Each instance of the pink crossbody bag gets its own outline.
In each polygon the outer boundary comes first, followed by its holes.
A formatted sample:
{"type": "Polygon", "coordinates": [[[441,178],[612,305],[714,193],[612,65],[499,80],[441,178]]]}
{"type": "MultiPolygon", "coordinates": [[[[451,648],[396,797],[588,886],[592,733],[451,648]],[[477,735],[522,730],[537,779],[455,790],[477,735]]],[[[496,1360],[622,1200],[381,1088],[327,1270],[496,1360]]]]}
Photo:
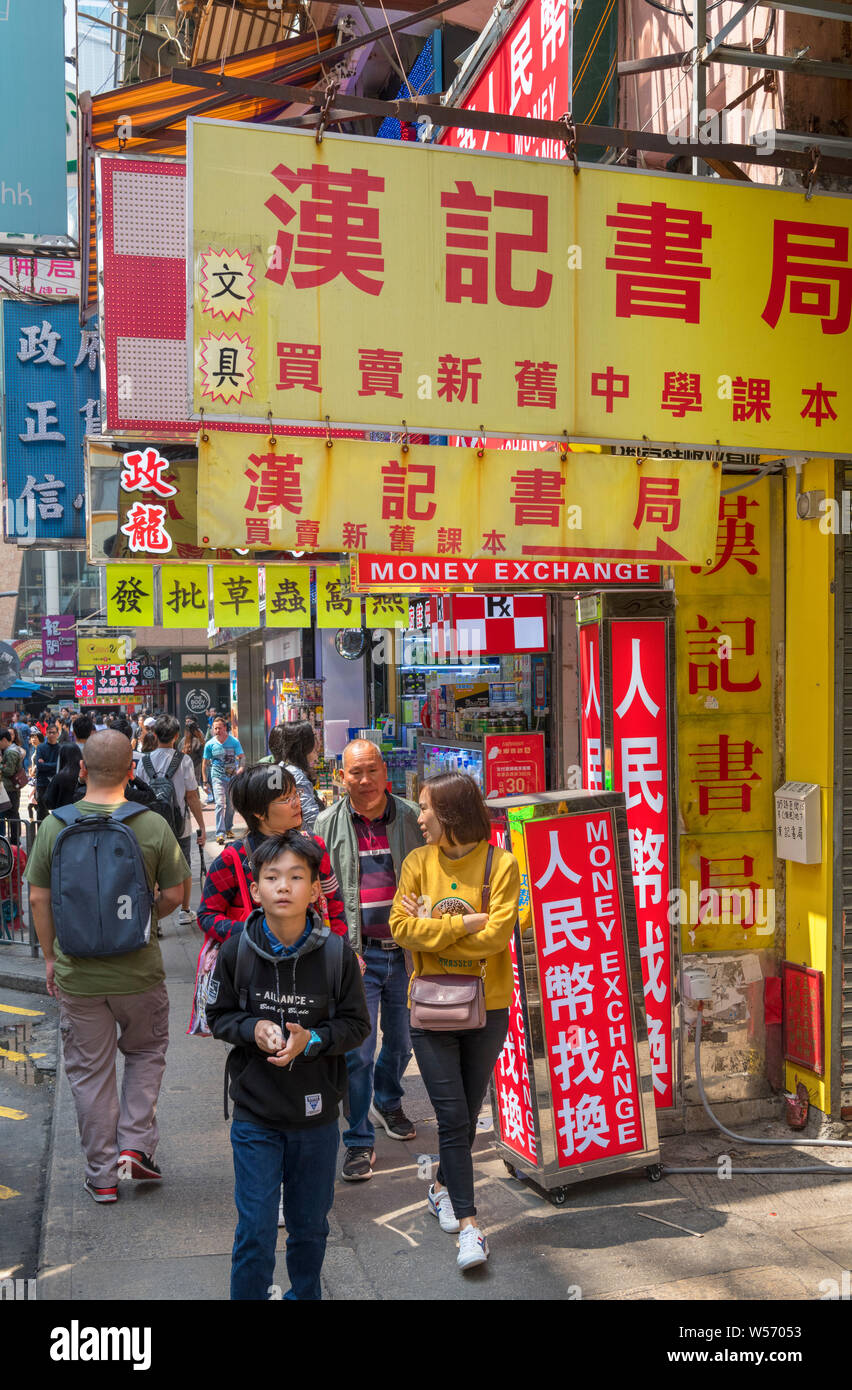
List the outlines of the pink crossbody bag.
{"type": "MultiPolygon", "coordinates": [[[[430,1031],[462,1031],[485,1028],[486,1012],[484,984],[485,967],[483,963],[481,976],[425,975],[414,977],[411,982],[410,995],[410,1026],[430,1031]]],[[[489,845],[485,867],[480,911],[487,914],[490,902],[490,881],[494,847],[489,845]]]]}

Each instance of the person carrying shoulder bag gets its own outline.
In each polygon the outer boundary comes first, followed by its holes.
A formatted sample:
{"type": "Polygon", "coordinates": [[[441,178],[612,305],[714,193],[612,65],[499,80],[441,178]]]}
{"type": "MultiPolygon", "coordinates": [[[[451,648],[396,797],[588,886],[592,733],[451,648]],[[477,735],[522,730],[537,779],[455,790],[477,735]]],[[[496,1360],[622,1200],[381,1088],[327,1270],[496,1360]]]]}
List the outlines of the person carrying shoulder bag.
{"type": "Polygon", "coordinates": [[[390,914],[390,929],[397,943],[412,953],[413,971],[409,993],[412,1047],[438,1121],[440,1163],[427,1200],[443,1231],[459,1233],[458,1267],[463,1270],[485,1263],[489,1246],[476,1218],[472,1153],[478,1117],[492,1072],[505,1042],[513,980],[509,945],[518,914],[520,878],[517,862],[508,851],[490,845],[491,821],[477,784],[467,775],[452,773],[428,779],[421,789],[419,824],[427,843],[409,854],[402,866],[398,889],[390,914]]]}

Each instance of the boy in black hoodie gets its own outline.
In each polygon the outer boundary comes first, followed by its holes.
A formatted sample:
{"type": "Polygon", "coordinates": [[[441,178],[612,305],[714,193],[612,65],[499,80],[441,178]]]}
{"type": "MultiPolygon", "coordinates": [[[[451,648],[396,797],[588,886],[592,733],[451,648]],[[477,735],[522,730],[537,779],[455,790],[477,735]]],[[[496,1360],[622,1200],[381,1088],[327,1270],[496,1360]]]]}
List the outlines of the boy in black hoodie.
{"type": "Polygon", "coordinates": [[[339,1136],[338,1116],[346,1075],[345,1054],[369,1036],[370,1023],[357,959],[343,939],[332,935],[313,908],[319,894],[320,848],[295,830],[263,841],[253,853],[252,898],[261,905],[249,916],[243,931],[224,942],[208,994],[207,1017],[214,1036],[235,1044],[227,1066],[234,1109],[231,1131],[238,1219],[232,1256],[231,1299],[240,1300],[268,1299],[273,1281],[279,1194],[282,1190],[287,1231],[286,1262],[291,1284],[286,1299],[320,1300],[320,1276],[328,1232],[327,1213],[332,1207],[339,1136]]]}

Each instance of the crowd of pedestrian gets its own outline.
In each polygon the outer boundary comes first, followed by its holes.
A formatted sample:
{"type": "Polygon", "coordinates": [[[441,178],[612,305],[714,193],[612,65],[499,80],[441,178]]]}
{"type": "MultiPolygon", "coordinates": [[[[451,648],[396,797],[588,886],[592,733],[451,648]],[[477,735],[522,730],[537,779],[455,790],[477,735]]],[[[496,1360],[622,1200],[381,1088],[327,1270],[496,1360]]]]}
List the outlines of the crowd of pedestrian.
{"type": "MultiPolygon", "coordinates": [[[[317,749],[310,725],[280,725],[269,732],[269,757],[251,768],[222,715],[208,729],[161,714],[135,720],[59,717],[28,734],[40,827],[25,873],[50,991],[59,999],[64,1052],[86,1161],[85,1190],[102,1206],[118,1200],[120,1179],[158,1182],[156,1108],[169,1036],[159,921],[178,907],[185,926],[196,920],[190,909],[192,827],[204,845],[202,787],[214,798],[219,852],[208,867],[196,923],[203,935],[190,1031],[230,1042],[227,1062],[237,1217],[232,1263],[231,1298],[266,1299],[273,1280],[277,1228],[287,1227],[288,1299],[318,1299],[344,1109],[342,1179],[362,1183],[373,1176],[375,1125],[403,1143],[417,1135],[405,1108],[404,1076],[413,1051],[437,1119],[440,1162],[426,1201],[442,1230],[458,1234],[457,1265],[464,1271],[487,1261],[488,1245],[475,1208],[471,1152],[478,1115],[506,1035],[512,976],[509,943],[517,916],[520,874],[512,854],[490,845],[490,816],[474,781],[458,772],[426,780],[417,805],[390,792],[382,751],[366,739],[349,742],[342,756],[343,797],[327,808],[315,792],[317,749]],[[460,1003],[448,1028],[432,1006],[436,984],[460,1003]],[[131,902],[135,928],[116,917],[115,902],[131,902]],[[82,876],[73,868],[87,848],[95,871],[82,876]],[[97,843],[126,846],[119,858],[90,850],[97,843]],[[125,1056],[124,1084],[117,1094],[116,1050],[125,1056]],[[233,834],[235,812],[247,826],[242,838],[233,834]]],[[[24,762],[15,721],[0,731],[0,778],[8,792],[24,762]]]]}

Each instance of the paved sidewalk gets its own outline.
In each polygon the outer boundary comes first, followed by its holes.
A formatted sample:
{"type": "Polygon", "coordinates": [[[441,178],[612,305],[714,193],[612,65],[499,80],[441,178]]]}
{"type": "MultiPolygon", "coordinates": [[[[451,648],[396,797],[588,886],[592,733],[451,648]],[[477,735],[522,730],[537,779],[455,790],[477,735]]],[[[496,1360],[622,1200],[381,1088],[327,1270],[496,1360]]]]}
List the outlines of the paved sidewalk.
{"type": "MultiPolygon", "coordinates": [[[[802,1164],[852,1164],[852,1150],[743,1149],[710,1132],[663,1140],[663,1162],[673,1166],[712,1166],[720,1153],[732,1152],[735,1164],[784,1168],[782,1174],[720,1179],[714,1175],[677,1175],[651,1185],[643,1172],[578,1184],[565,1207],[557,1209],[509,1177],[494,1151],[490,1129],[485,1127],[476,1145],[477,1199],[493,1252],[487,1268],[463,1277],[455,1268],[455,1237],[443,1234],[425,1206],[426,1177],[437,1143],[434,1117],[413,1061],[408,1074],[406,1108],[419,1127],[416,1141],[402,1144],[378,1132],[376,1174],[367,1184],[338,1183],[324,1276],[328,1299],[401,1300],[708,1300],[819,1299],[841,1282],[852,1248],[849,1178],[794,1172],[802,1164]]],[[[121,1200],[113,1207],[96,1207],[82,1190],[83,1166],[70,1091],[63,1073],[58,1075],[39,1285],[39,1299],[227,1299],[234,1218],[230,1144],[222,1109],[224,1045],[185,1035],[200,936],[196,928],[180,929],[175,914],[165,921],[163,945],[172,1011],[171,1041],[160,1107],[162,1185],[122,1183],[121,1200]]],[[[276,1279],[286,1291],[282,1230],[276,1279]]],[[[754,1126],[760,1134],[793,1135],[779,1124],[754,1126]]],[[[198,896],[198,864],[194,858],[194,902],[198,896]]]]}

